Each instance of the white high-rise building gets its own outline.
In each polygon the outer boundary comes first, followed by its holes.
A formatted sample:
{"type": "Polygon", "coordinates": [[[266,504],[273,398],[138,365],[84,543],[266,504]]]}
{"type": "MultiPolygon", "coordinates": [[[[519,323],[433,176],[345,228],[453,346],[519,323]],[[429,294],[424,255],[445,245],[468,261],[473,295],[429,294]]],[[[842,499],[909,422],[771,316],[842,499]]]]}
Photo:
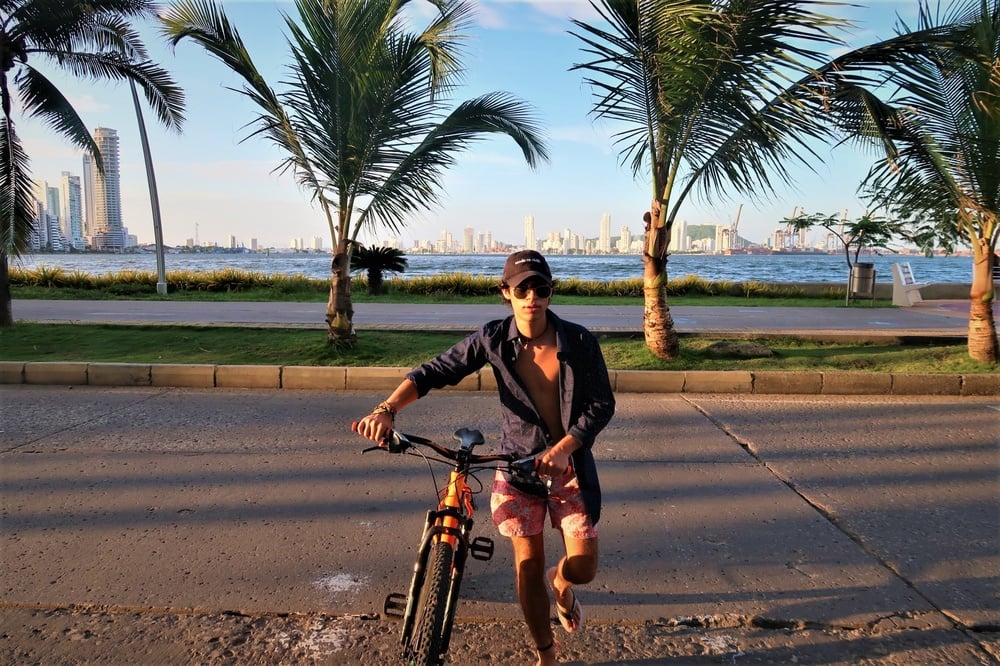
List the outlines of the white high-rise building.
{"type": "Polygon", "coordinates": [[[686,251],[690,250],[690,240],[688,236],[688,225],[686,219],[675,220],[671,230],[670,245],[670,249],[674,251],[686,251]]]}
{"type": "Polygon", "coordinates": [[[598,253],[611,253],[611,219],[610,214],[604,213],[600,221],[598,244],[598,253]]]}
{"type": "Polygon", "coordinates": [[[58,188],[49,186],[47,180],[34,181],[33,196],[37,203],[35,207],[35,230],[32,242],[33,249],[51,251],[62,251],[67,249],[67,243],[60,227],[60,200],[58,188]]]}
{"type": "Polygon", "coordinates": [[[627,254],[630,252],[631,244],[631,234],[630,229],[626,226],[621,227],[619,239],[617,245],[618,252],[622,254],[627,254]]]}
{"type": "Polygon", "coordinates": [[[462,252],[466,254],[470,254],[474,252],[475,246],[474,240],[475,236],[475,231],[473,227],[465,227],[463,230],[463,237],[462,252]]]}
{"type": "Polygon", "coordinates": [[[61,219],[60,221],[63,235],[74,249],[83,250],[86,245],[84,238],[83,221],[82,193],[81,184],[79,176],[73,175],[69,172],[63,171],[61,175],[59,189],[61,219]]]}
{"type": "Polygon", "coordinates": [[[529,215],[524,218],[524,245],[526,249],[533,250],[537,250],[537,238],[533,216],[529,215]]]}
{"type": "Polygon", "coordinates": [[[120,182],[119,138],[116,130],[102,127],[94,129],[94,139],[99,149],[104,167],[103,174],[91,162],[88,155],[84,156],[85,191],[87,203],[88,221],[91,244],[95,249],[104,249],[119,250],[125,246],[126,236],[122,216],[120,182]]]}

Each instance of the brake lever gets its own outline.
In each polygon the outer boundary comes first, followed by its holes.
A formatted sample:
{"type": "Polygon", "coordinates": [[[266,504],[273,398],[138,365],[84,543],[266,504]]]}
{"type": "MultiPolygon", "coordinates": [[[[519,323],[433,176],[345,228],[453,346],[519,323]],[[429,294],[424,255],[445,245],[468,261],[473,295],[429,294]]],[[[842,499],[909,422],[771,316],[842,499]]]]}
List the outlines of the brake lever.
{"type": "Polygon", "coordinates": [[[536,468],[536,456],[534,455],[509,462],[508,467],[513,476],[525,482],[540,482],[541,480],[536,468]]]}
{"type": "Polygon", "coordinates": [[[395,454],[402,453],[413,446],[404,435],[393,430],[391,430],[378,446],[365,448],[362,453],[379,450],[395,454]]]}

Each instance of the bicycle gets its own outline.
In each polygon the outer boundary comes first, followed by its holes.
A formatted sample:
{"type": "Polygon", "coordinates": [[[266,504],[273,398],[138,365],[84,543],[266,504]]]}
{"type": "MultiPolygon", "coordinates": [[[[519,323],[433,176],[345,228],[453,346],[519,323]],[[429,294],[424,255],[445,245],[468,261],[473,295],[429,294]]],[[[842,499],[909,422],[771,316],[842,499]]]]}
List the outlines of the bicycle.
{"type": "Polygon", "coordinates": [[[473,453],[474,447],[485,444],[483,434],[477,429],[462,427],[453,434],[461,446],[452,449],[425,438],[392,431],[383,445],[364,449],[363,453],[376,450],[417,455],[428,463],[439,501],[437,507],[427,512],[408,594],[392,593],[387,596],[384,605],[384,615],[402,620],[401,642],[403,661],[413,666],[441,666],[448,650],[462,580],[468,556],[481,561],[491,560],[494,550],[492,538],[480,536],[471,537],[476,506],[474,496],[485,488],[475,472],[498,469],[497,463],[506,463],[507,473],[524,482],[541,483],[535,468],[535,456],[517,459],[510,455],[481,455],[473,453]],[[431,462],[451,465],[447,486],[438,489],[431,462]],[[417,449],[417,445],[431,449],[436,455],[429,456],[417,449]],[[478,484],[478,490],[469,485],[470,478],[478,484]]]}

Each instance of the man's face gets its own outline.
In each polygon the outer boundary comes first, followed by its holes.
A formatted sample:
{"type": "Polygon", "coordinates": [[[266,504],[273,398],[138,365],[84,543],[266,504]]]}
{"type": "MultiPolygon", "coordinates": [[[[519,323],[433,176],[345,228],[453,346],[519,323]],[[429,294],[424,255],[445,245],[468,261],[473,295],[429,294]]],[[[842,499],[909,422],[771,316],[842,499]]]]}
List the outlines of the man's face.
{"type": "Polygon", "coordinates": [[[504,295],[509,300],[514,311],[515,316],[519,319],[527,321],[537,317],[544,317],[552,295],[552,285],[541,278],[530,278],[515,287],[508,287],[504,289],[504,295]]]}

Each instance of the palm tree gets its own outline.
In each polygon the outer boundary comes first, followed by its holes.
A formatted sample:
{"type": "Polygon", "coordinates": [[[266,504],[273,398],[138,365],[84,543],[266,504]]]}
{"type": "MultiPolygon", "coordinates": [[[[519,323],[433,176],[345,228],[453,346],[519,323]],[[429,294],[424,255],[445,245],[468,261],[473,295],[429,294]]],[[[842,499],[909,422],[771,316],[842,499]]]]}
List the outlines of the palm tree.
{"type": "Polygon", "coordinates": [[[646,223],[643,259],[644,331],[647,346],[658,358],[676,358],[680,348],[665,294],[670,233],[680,208],[694,191],[706,199],[728,191],[759,199],[773,191],[774,181],[790,182],[789,159],[807,167],[818,157],[809,146],[809,140],[830,138],[831,132],[796,99],[804,93],[799,81],[809,78],[813,66],[828,60],[810,47],[841,43],[833,33],[845,23],[813,12],[811,0],[723,0],[711,3],[692,0],[599,0],[594,5],[606,25],[597,26],[574,19],[585,53],[593,59],[572,67],[584,71],[596,94],[592,114],[618,123],[617,142],[623,164],[628,163],[636,177],[651,177],[651,206],[643,217],[646,223]]]}
{"type": "Polygon", "coordinates": [[[901,218],[910,220],[924,239],[949,247],[953,236],[961,237],[972,247],[973,261],[968,339],[968,353],[972,359],[996,364],[1000,359],[993,305],[996,299],[990,270],[1000,231],[1000,0],[957,0],[946,14],[932,13],[926,0],[919,1],[917,26],[912,30],[900,21],[896,37],[843,55],[820,72],[816,84],[822,93],[821,108],[832,113],[848,136],[886,156],[872,167],[863,184],[875,198],[890,206],[901,218]],[[877,93],[888,90],[888,99],[881,99],[877,93]]]}
{"type": "Polygon", "coordinates": [[[149,60],[146,48],[129,22],[154,17],[156,5],[148,0],[0,0],[0,101],[4,115],[0,121],[0,307],[0,327],[14,324],[9,279],[9,259],[27,251],[34,225],[34,217],[30,161],[17,133],[13,115],[14,97],[18,97],[23,114],[42,121],[74,145],[90,153],[99,169],[104,168],[98,147],[74,108],[58,89],[37,67],[38,62],[44,62],[72,75],[92,80],[132,81],[139,85],[158,118],[167,127],[179,131],[183,122],[183,94],[165,71],[149,60]]]}
{"type": "Polygon", "coordinates": [[[401,273],[405,271],[408,262],[403,252],[395,248],[358,245],[351,255],[351,272],[363,271],[367,273],[369,295],[377,296],[382,294],[383,284],[383,277],[385,272],[401,273]]]}
{"type": "Polygon", "coordinates": [[[261,77],[240,37],[218,4],[207,0],[183,0],[163,16],[164,30],[174,45],[190,37],[242,78],[245,85],[237,91],[252,100],[259,109],[252,135],[267,138],[288,155],[277,169],[292,172],[325,213],[334,248],[330,294],[326,314],[330,342],[355,340],[350,289],[350,252],[360,230],[367,228],[386,228],[396,232],[410,213],[430,208],[437,200],[444,169],[454,164],[459,151],[491,133],[506,134],[516,142],[530,167],[547,158],[547,151],[526,105],[504,93],[492,93],[462,103],[446,114],[445,100],[462,71],[457,46],[473,9],[468,0],[434,0],[437,12],[423,30],[411,32],[403,14],[409,0],[295,0],[300,22],[286,18],[292,61],[287,70],[287,88],[279,94],[261,77]]]}
{"type": "Polygon", "coordinates": [[[780,221],[796,231],[810,229],[820,225],[840,241],[849,273],[858,262],[862,250],[888,249],[893,238],[894,224],[890,219],[873,211],[867,211],[856,220],[848,221],[843,217],[835,215],[811,214],[800,214],[790,218],[785,218],[780,221]]]}

